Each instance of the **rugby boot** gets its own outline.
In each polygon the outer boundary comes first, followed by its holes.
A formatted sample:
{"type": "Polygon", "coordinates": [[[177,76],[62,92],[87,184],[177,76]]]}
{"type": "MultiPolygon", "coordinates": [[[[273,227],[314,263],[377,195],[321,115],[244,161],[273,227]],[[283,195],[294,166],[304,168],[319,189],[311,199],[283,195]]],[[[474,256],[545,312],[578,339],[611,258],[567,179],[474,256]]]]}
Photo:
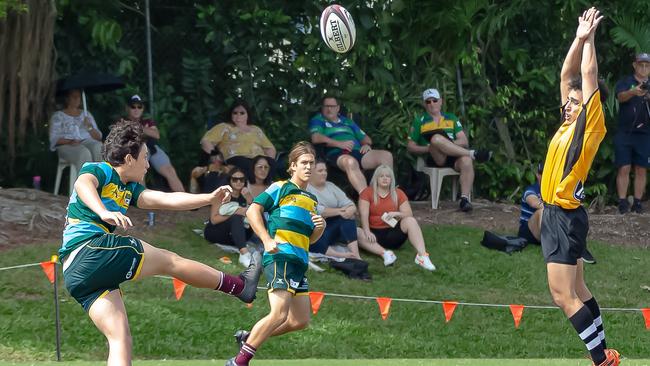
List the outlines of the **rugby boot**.
{"type": "Polygon", "coordinates": [[[242,292],[237,297],[246,304],[251,303],[256,299],[257,286],[263,269],[262,260],[262,254],[258,251],[254,251],[251,255],[251,261],[249,267],[239,274],[239,277],[243,279],[245,284],[242,292]]]}
{"type": "Polygon", "coordinates": [[[247,340],[250,334],[251,333],[245,330],[238,330],[234,335],[236,341],[238,345],[239,349],[241,349],[243,345],[247,340]]]}

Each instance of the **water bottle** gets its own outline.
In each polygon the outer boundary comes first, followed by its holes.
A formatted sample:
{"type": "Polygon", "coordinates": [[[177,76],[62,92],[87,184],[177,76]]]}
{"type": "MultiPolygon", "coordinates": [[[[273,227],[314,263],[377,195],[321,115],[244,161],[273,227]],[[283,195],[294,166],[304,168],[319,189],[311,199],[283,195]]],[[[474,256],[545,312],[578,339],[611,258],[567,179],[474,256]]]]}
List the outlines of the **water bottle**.
{"type": "Polygon", "coordinates": [[[155,224],[155,213],[153,212],[148,212],[148,226],[154,226],[155,224]]]}
{"type": "Polygon", "coordinates": [[[40,190],[41,188],[41,176],[33,176],[33,188],[37,190],[40,190]]]}

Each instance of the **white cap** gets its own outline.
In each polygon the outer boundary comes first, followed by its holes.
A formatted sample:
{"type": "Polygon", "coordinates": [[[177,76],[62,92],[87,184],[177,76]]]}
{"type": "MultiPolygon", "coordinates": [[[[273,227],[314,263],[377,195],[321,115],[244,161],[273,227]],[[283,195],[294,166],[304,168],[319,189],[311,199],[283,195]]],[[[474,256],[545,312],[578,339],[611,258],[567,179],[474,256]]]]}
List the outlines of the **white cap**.
{"type": "Polygon", "coordinates": [[[430,98],[441,99],[440,96],[440,94],[438,90],[433,88],[431,88],[424,91],[422,97],[424,101],[425,101],[430,98]]]}
{"type": "Polygon", "coordinates": [[[640,53],[636,55],[635,62],[650,62],[650,54],[646,53],[640,53]]]}

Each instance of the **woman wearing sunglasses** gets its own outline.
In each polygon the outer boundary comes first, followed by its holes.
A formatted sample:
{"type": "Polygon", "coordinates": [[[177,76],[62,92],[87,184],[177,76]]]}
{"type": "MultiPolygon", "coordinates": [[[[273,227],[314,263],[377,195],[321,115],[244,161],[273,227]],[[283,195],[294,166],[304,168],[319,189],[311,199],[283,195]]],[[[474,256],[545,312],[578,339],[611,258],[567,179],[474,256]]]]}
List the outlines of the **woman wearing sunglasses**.
{"type": "Polygon", "coordinates": [[[268,157],[271,167],[270,171],[273,172],[273,168],[275,164],[276,149],[260,127],[252,124],[252,117],[250,108],[246,102],[242,100],[236,100],[232,105],[228,113],[229,122],[225,122],[217,124],[206,133],[201,140],[202,149],[209,154],[216,147],[221,151],[224,156],[226,164],[236,166],[242,169],[250,181],[254,180],[253,169],[253,159],[260,154],[268,157]]]}
{"type": "Polygon", "coordinates": [[[144,101],[139,95],[133,95],[128,99],[127,106],[127,119],[131,121],[138,122],[142,125],[146,139],[146,143],[150,153],[149,158],[149,162],[156,172],[157,172],[165,178],[171,190],[175,192],[184,192],[185,190],[168,156],[157,143],[160,138],[160,133],[155,122],[151,119],[146,119],[142,118],[144,113],[144,101]]]}
{"type": "Polygon", "coordinates": [[[239,263],[246,267],[250,266],[251,254],[247,248],[247,243],[251,238],[253,234],[251,229],[245,224],[244,220],[246,213],[247,207],[252,203],[253,197],[246,186],[246,177],[243,171],[239,168],[233,168],[230,172],[228,180],[232,190],[230,203],[216,203],[211,206],[210,218],[204,230],[204,235],[205,239],[212,243],[217,243],[234,247],[240,252],[239,263]]]}

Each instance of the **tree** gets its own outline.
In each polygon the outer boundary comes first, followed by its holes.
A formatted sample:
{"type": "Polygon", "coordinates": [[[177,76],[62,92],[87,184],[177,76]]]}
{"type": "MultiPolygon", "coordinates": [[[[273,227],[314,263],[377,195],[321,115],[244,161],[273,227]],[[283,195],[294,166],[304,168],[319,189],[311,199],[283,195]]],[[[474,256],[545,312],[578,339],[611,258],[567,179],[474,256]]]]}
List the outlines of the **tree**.
{"type": "Polygon", "coordinates": [[[38,135],[43,129],[44,121],[48,114],[53,94],[53,86],[51,82],[54,66],[53,40],[56,11],[53,1],[28,0],[24,2],[10,0],[0,2],[0,49],[4,51],[0,55],[0,128],[0,155],[6,156],[6,163],[0,169],[0,176],[12,179],[14,175],[14,165],[17,153],[28,151],[34,140],[27,135],[38,135]],[[6,10],[6,17],[1,16],[6,10]]]}

